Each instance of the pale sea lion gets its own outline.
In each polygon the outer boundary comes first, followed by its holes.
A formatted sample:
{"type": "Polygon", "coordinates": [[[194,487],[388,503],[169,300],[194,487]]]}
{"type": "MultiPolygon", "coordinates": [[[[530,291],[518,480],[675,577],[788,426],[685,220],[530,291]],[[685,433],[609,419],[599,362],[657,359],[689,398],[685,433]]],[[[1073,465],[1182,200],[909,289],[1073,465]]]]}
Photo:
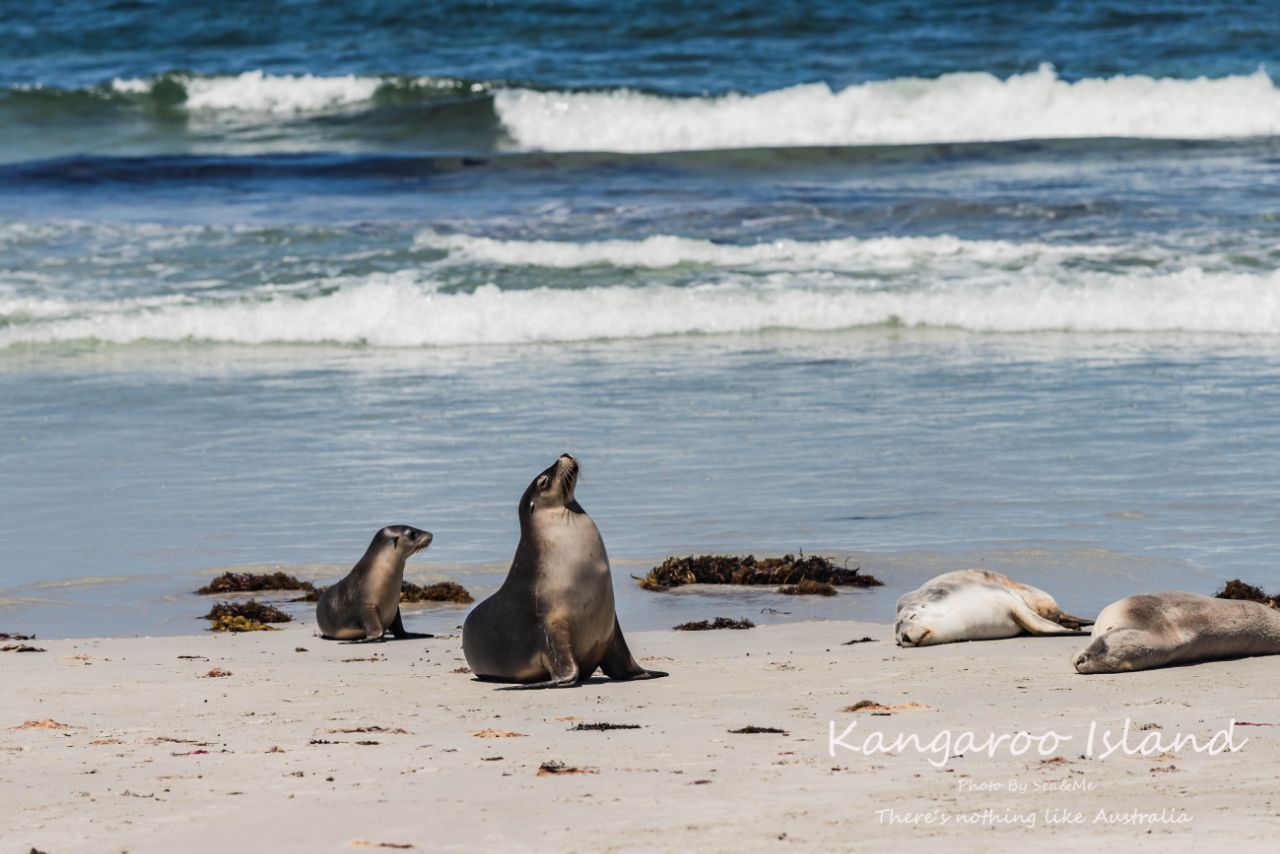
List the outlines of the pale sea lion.
{"type": "Polygon", "coordinates": [[[599,666],[607,677],[618,680],[649,679],[668,675],[643,669],[630,654],[616,616],[611,574],[605,547],[596,525],[574,498],[579,464],[567,453],[533,480],[523,494],[518,508],[521,536],[509,573],[501,588],[467,615],[463,629],[463,649],[469,666],[478,679],[521,683],[522,688],[568,687],[588,678],[599,666]]]}
{"type": "Polygon", "coordinates": [[[1074,658],[1075,669],[1081,674],[1110,673],[1156,668],[1168,665],[1249,656],[1280,654],[1280,612],[1258,602],[1220,599],[1186,592],[1166,592],[1131,596],[1111,604],[1100,613],[1094,626],[1089,646],[1074,658]]]}
{"type": "Polygon", "coordinates": [[[1049,594],[1037,588],[1019,583],[999,573],[976,569],[951,572],[938,576],[898,599],[894,633],[898,645],[904,647],[932,645],[960,641],[1008,638],[1027,632],[1036,635],[1080,634],[1079,627],[1092,621],[1065,614],[1049,594]]]}
{"type": "Polygon", "coordinates": [[[429,546],[433,538],[431,533],[408,526],[398,525],[383,528],[374,537],[364,555],[343,579],[325,590],[318,600],[316,615],[322,636],[331,639],[380,642],[388,629],[396,639],[433,637],[428,634],[409,633],[404,628],[400,612],[400,599],[405,563],[408,558],[429,546]]]}

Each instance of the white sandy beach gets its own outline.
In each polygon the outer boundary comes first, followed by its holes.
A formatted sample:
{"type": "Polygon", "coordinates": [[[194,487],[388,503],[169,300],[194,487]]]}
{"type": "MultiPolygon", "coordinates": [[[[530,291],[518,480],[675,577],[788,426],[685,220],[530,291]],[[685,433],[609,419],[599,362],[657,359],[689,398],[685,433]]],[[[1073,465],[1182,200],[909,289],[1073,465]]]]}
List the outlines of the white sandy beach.
{"type": "Polygon", "coordinates": [[[160,638],[35,641],[46,653],[0,653],[0,803],[5,804],[2,851],[347,851],[374,845],[421,850],[755,850],[1003,850],[1026,841],[1047,850],[1273,850],[1280,823],[1280,725],[1273,686],[1276,659],[1259,658],[1115,676],[1078,676],[1068,663],[1082,638],[1029,638],[900,651],[883,624],[812,622],[738,631],[633,633],[628,642],[643,663],[672,672],[668,679],[627,684],[596,679],[572,690],[505,691],[466,675],[458,637],[348,646],[319,640],[305,622],[271,633],[160,638]],[[870,732],[918,734],[926,744],[947,731],[985,737],[1020,731],[1067,736],[1048,757],[966,749],[964,755],[849,752],[840,743],[861,746],[870,732]],[[1188,749],[1102,758],[1101,734],[1085,759],[1090,724],[1117,732],[1131,719],[1130,748],[1144,739],[1194,735],[1204,743],[1234,720],[1237,751],[1211,755],[1188,749]],[[863,699],[930,706],[888,714],[841,711],[863,699]],[[574,731],[576,722],[639,725],[639,730],[574,731]],[[539,774],[543,763],[561,763],[589,774],[539,774]],[[783,729],[787,734],[731,734],[748,725],[783,729]],[[840,740],[831,756],[831,721],[840,740]],[[217,667],[230,676],[200,678],[217,667]],[[23,726],[43,720],[63,728],[23,726]],[[867,635],[876,642],[843,645],[867,635]]]}

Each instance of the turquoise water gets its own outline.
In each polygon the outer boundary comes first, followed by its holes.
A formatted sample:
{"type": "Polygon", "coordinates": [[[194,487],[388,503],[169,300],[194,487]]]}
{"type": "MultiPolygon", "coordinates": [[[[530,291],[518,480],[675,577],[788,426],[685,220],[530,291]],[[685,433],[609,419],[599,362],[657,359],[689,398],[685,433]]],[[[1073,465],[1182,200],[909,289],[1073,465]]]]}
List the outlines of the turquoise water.
{"type": "MultiPolygon", "coordinates": [[[[627,626],[655,627],[704,616],[890,618],[896,594],[934,573],[979,564],[1051,589],[1070,611],[1091,611],[1127,593],[1172,587],[1205,591],[1233,576],[1280,588],[1277,547],[1280,320],[1280,93],[1269,75],[1280,23],[1264,4],[1070,4],[965,3],[943,17],[887,1],[844,12],[790,3],[464,6],[355,2],[203,10],[144,2],[59,5],[41,18],[0,24],[0,336],[0,629],[67,635],[190,631],[202,606],[188,592],[225,567],[280,565],[322,579],[349,568],[378,526],[398,521],[434,531],[434,545],[411,566],[417,579],[456,578],[481,595],[498,583],[518,539],[514,503],[530,478],[566,450],[584,463],[579,496],[606,536],[627,626]],[[671,554],[713,551],[771,554],[802,550],[846,558],[888,581],[887,588],[808,603],[762,592],[643,594],[624,581],[671,554]]],[[[420,609],[409,624],[448,631],[457,609],[420,609]]]]}

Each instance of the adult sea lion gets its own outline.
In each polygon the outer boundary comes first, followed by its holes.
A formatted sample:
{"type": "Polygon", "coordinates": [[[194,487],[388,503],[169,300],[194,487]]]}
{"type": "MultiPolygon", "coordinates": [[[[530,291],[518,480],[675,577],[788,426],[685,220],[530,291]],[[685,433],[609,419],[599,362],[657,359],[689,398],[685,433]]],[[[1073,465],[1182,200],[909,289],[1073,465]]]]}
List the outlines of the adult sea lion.
{"type": "Polygon", "coordinates": [[[432,533],[403,525],[383,527],[374,537],[364,555],[343,579],[325,590],[318,600],[316,615],[322,636],[331,639],[381,642],[388,629],[396,639],[433,637],[428,634],[409,633],[404,628],[400,611],[400,599],[405,563],[408,558],[429,546],[433,538],[432,533]]]}
{"type": "Polygon", "coordinates": [[[508,576],[499,590],[476,606],[464,621],[463,650],[473,674],[481,680],[522,683],[521,688],[569,687],[589,677],[599,667],[612,680],[654,679],[668,674],[644,669],[632,658],[617,620],[610,569],[605,547],[596,525],[574,498],[580,464],[566,453],[534,479],[522,495],[518,508],[521,536],[508,576]]]}
{"type": "Polygon", "coordinates": [[[1079,628],[1093,621],[1065,614],[1049,594],[1037,588],[1019,583],[999,573],[974,569],[951,572],[938,576],[898,599],[894,635],[900,647],[912,647],[972,640],[983,640],[1013,637],[1025,632],[1036,635],[1080,634],[1079,628]]]}
{"type": "Polygon", "coordinates": [[[1131,596],[1111,604],[1100,613],[1094,626],[1089,646],[1074,658],[1075,669],[1081,674],[1112,673],[1156,668],[1168,665],[1249,656],[1280,654],[1280,612],[1258,602],[1219,599],[1186,592],[1166,592],[1131,596]]]}

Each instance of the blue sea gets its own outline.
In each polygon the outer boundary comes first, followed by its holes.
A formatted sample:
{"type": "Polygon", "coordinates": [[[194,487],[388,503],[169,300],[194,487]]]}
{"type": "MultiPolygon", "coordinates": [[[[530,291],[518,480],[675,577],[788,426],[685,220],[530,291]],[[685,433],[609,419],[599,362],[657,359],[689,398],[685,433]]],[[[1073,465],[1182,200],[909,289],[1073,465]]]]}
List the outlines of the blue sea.
{"type": "MultiPolygon", "coordinates": [[[[1069,611],[1091,611],[1135,591],[1212,589],[1232,576],[1280,589],[1280,87],[1280,16],[1271,2],[722,2],[174,2],[65,0],[14,5],[0,20],[0,629],[60,636],[191,633],[206,605],[189,592],[225,569],[278,568],[323,581],[347,570],[382,524],[406,523],[434,531],[435,544],[409,566],[411,580],[456,579],[482,597],[500,582],[518,538],[516,501],[530,478],[566,450],[583,462],[578,494],[610,547],[623,625],[640,630],[703,617],[891,619],[895,596],[938,572],[980,565],[1048,588],[1069,611]],[[755,590],[646,594],[629,581],[670,554],[776,553],[833,555],[885,580],[886,587],[812,602],[755,590]]],[[[463,614],[456,606],[406,611],[410,628],[451,631],[463,614]]]]}

